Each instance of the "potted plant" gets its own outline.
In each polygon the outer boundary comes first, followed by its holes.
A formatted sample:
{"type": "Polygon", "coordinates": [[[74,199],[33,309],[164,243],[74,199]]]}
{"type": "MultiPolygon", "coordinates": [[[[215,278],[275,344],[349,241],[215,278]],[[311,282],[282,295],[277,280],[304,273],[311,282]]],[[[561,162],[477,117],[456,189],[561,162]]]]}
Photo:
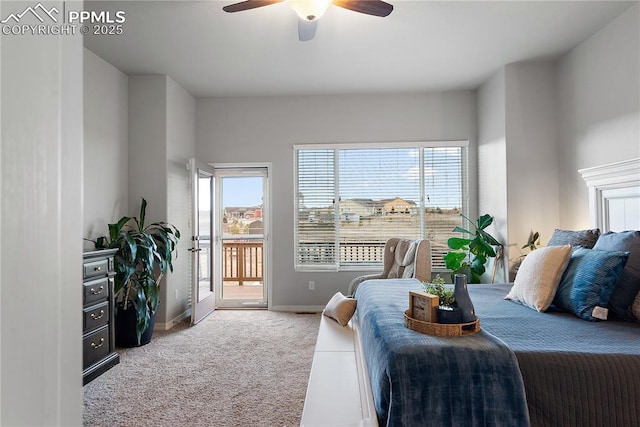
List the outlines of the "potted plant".
{"type": "Polygon", "coordinates": [[[485,265],[489,257],[496,257],[496,252],[493,246],[503,246],[496,239],[484,230],[493,223],[493,217],[487,214],[483,215],[477,219],[475,224],[469,219],[461,214],[461,216],[471,224],[475,230],[472,231],[458,226],[454,228],[453,232],[461,233],[470,237],[453,237],[448,239],[447,243],[448,247],[453,250],[445,255],[444,260],[447,268],[452,270],[452,278],[457,274],[466,274],[469,283],[480,283],[480,279],[485,270],[485,265]]]}
{"type": "MultiPolygon", "coordinates": [[[[529,249],[529,253],[541,247],[540,238],[540,234],[536,231],[537,232],[530,231],[530,234],[526,244],[521,247],[521,249],[529,249]]],[[[516,258],[513,267],[516,274],[522,262],[527,255],[528,254],[522,254],[516,258]]]]}
{"type": "Polygon", "coordinates": [[[520,248],[523,249],[528,249],[532,251],[540,247],[541,245],[540,240],[540,236],[539,232],[535,231],[537,232],[530,231],[530,234],[527,243],[520,248]]]}
{"type": "Polygon", "coordinates": [[[155,321],[155,316],[159,303],[161,281],[167,270],[173,271],[172,259],[180,236],[179,230],[174,226],[165,222],[156,222],[145,226],[145,220],[147,201],[142,197],[139,218],[123,216],[117,223],[108,225],[109,237],[101,236],[95,242],[96,249],[112,248],[118,250],[114,258],[115,269],[116,273],[114,291],[116,299],[116,345],[124,347],[144,345],[150,341],[155,321]]]}
{"type": "Polygon", "coordinates": [[[454,294],[454,290],[445,286],[445,280],[438,274],[429,282],[423,284],[425,292],[432,295],[438,296],[439,300],[439,304],[437,312],[437,319],[438,323],[443,323],[451,324],[460,322],[460,315],[454,294]]]}

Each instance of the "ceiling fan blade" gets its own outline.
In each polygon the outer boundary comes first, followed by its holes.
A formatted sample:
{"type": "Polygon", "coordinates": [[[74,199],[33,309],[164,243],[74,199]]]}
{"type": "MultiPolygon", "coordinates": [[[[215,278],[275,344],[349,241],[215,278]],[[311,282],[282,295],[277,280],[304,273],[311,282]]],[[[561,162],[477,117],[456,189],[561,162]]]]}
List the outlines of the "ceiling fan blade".
{"type": "Polygon", "coordinates": [[[298,31],[299,41],[308,41],[314,38],[316,32],[317,24],[318,20],[314,20],[310,21],[305,19],[299,18],[298,25],[298,31]]]}
{"type": "Polygon", "coordinates": [[[223,7],[223,10],[230,13],[235,12],[243,11],[266,6],[284,1],[285,0],[248,0],[229,5],[223,7]]]}
{"type": "Polygon", "coordinates": [[[388,16],[392,12],[394,7],[392,5],[381,0],[334,0],[333,4],[340,7],[357,12],[375,16],[384,17],[388,16]]]}

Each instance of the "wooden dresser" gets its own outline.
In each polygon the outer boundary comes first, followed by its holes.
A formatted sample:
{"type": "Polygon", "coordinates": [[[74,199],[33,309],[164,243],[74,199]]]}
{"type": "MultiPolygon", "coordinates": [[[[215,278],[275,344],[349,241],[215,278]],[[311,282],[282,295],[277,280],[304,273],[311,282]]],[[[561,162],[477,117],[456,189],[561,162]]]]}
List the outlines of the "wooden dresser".
{"type": "Polygon", "coordinates": [[[119,356],[115,351],[114,295],[114,255],[117,249],[86,252],[83,255],[83,385],[91,381],[115,365],[119,363],[119,356]]]}

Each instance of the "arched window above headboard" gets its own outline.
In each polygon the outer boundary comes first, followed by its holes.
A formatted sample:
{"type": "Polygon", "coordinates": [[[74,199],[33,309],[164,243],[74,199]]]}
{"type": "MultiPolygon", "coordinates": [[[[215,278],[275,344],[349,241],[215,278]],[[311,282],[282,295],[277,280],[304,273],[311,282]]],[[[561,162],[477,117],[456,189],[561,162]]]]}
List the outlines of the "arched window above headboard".
{"type": "Polygon", "coordinates": [[[640,230],[640,158],[589,168],[578,170],[589,189],[589,207],[591,226],[599,228],[602,232],[611,231],[640,230]]]}

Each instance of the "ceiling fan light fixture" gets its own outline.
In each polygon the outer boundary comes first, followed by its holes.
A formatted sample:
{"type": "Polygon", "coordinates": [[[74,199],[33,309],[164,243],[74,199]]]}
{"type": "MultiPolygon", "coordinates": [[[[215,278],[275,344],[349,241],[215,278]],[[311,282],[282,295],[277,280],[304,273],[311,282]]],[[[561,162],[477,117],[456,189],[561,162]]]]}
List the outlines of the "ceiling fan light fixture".
{"type": "Polygon", "coordinates": [[[332,3],[333,0],[288,0],[291,7],[297,14],[300,18],[309,21],[313,21],[319,19],[325,12],[332,3]]]}

